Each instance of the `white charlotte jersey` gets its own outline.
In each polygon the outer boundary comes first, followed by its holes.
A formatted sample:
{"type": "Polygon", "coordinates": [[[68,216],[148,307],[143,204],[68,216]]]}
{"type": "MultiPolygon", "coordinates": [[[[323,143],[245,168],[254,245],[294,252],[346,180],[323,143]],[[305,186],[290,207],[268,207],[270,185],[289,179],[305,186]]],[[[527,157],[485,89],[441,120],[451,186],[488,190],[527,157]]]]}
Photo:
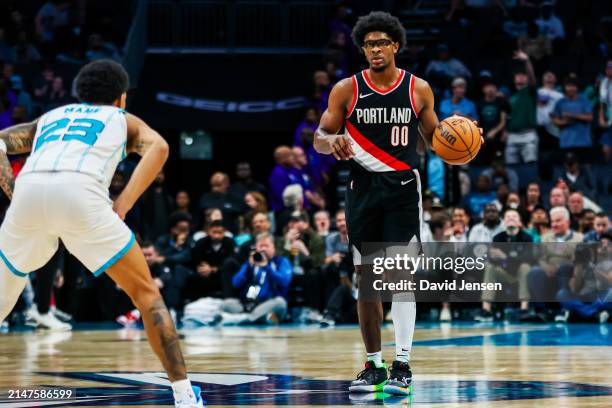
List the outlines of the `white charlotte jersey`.
{"type": "Polygon", "coordinates": [[[20,174],[39,172],[77,172],[91,175],[106,187],[108,187],[118,164],[126,155],[127,133],[127,126],[124,111],[119,108],[107,105],[69,104],[52,110],[39,118],[31,154],[20,174]]]}

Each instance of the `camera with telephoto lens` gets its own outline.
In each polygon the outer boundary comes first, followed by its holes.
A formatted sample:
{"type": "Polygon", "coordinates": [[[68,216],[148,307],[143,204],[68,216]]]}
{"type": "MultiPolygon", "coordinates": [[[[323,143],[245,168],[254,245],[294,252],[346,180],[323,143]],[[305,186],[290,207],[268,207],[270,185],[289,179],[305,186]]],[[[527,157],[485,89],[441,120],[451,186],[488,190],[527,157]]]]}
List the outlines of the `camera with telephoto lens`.
{"type": "Polygon", "coordinates": [[[254,252],[253,255],[253,261],[256,263],[260,263],[264,261],[265,261],[266,257],[265,256],[262,252],[254,252]]]}

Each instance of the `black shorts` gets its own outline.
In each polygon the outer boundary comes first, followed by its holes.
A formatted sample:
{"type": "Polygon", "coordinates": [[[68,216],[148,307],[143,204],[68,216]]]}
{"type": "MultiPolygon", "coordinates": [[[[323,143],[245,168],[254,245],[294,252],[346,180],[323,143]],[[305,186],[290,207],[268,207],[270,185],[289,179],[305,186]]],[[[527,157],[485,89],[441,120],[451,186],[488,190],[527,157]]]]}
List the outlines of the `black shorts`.
{"type": "Polygon", "coordinates": [[[362,244],[369,243],[414,242],[415,237],[420,243],[421,211],[421,183],[418,171],[413,170],[389,172],[369,172],[352,170],[348,182],[346,193],[346,215],[349,239],[355,265],[360,265],[362,256],[369,255],[362,244]]]}

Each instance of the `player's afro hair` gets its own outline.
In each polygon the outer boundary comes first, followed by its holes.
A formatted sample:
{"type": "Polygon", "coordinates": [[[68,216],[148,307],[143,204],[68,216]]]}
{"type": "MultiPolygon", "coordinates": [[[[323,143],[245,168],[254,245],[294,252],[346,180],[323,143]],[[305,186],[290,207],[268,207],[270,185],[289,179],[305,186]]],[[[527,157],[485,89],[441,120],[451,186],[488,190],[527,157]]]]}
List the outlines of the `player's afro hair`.
{"type": "Polygon", "coordinates": [[[399,50],[401,51],[406,44],[406,33],[404,28],[400,21],[397,18],[386,12],[378,11],[373,11],[367,15],[359,17],[352,31],[352,37],[354,44],[359,47],[363,46],[365,37],[368,33],[377,31],[386,33],[393,41],[399,43],[399,50]]]}
{"type": "Polygon", "coordinates": [[[82,67],[77,76],[75,81],[77,98],[82,102],[94,104],[103,104],[110,105],[129,89],[129,78],[127,73],[123,67],[118,63],[112,60],[106,59],[101,59],[89,63],[82,67]]]}

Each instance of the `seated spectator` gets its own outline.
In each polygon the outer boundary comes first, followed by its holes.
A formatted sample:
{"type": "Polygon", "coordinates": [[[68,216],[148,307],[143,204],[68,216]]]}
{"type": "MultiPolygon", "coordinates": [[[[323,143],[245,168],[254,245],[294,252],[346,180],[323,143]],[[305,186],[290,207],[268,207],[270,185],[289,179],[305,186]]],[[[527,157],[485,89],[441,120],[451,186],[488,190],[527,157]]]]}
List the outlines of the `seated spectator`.
{"type": "Polygon", "coordinates": [[[333,170],[336,166],[336,162],[333,155],[325,155],[317,152],[313,145],[314,133],[310,128],[304,128],[301,135],[303,148],[306,154],[307,166],[307,172],[311,178],[314,185],[324,189],[329,186],[328,185],[333,176],[333,170]]]}
{"type": "Polygon", "coordinates": [[[559,187],[555,187],[550,190],[549,196],[549,208],[560,207],[567,207],[568,195],[567,197],[563,189],[559,187]]]}
{"type": "Polygon", "coordinates": [[[541,196],[540,184],[536,181],[532,181],[528,183],[526,190],[525,201],[524,209],[527,214],[531,214],[535,207],[542,205],[541,196]]]}
{"type": "Polygon", "coordinates": [[[184,190],[179,190],[176,195],[175,198],[175,205],[176,211],[180,211],[183,212],[188,213],[191,215],[193,220],[193,216],[191,213],[190,203],[191,203],[190,197],[188,192],[184,190]]]}
{"type": "Polygon", "coordinates": [[[492,182],[492,186],[496,188],[503,184],[508,185],[509,191],[516,192],[519,190],[519,179],[516,171],[504,165],[503,158],[501,154],[499,155],[495,155],[490,168],[484,170],[481,174],[487,177],[492,182]]]}
{"type": "Polygon", "coordinates": [[[338,231],[330,233],[326,239],[326,245],[324,267],[323,271],[326,278],[326,282],[330,282],[334,285],[326,285],[326,290],[333,286],[333,292],[329,295],[322,322],[326,326],[333,325],[337,322],[342,323],[357,323],[356,296],[353,279],[354,273],[354,268],[349,250],[348,232],[347,229],[345,211],[342,209],[336,213],[336,226],[338,231]]]}
{"type": "MultiPolygon", "coordinates": [[[[207,236],[207,226],[216,221],[223,221],[223,215],[220,209],[216,208],[208,208],[204,213],[204,218],[202,226],[200,230],[195,232],[192,237],[194,242],[195,242],[207,236]]],[[[224,235],[229,238],[233,238],[235,236],[226,229],[224,235]]]]}
{"type": "Polygon", "coordinates": [[[579,230],[580,220],[582,213],[584,209],[584,200],[583,196],[581,192],[575,192],[570,195],[568,201],[568,207],[570,214],[570,225],[573,230],[579,230]]]}
{"type": "Polygon", "coordinates": [[[301,182],[292,171],[294,156],[291,150],[288,146],[278,146],[274,152],[274,158],[276,165],[273,169],[269,178],[270,196],[269,202],[272,210],[277,213],[281,212],[285,207],[283,200],[283,193],[286,187],[292,184],[301,184],[301,182]]]}
{"type": "Polygon", "coordinates": [[[596,199],[596,182],[589,168],[580,164],[576,155],[572,152],[568,152],[565,156],[564,163],[564,171],[560,174],[556,174],[554,178],[563,180],[570,190],[571,191],[580,191],[585,195],[593,199],[596,199]]]}
{"type": "Polygon", "coordinates": [[[207,227],[207,236],[194,243],[190,251],[191,261],[191,267],[196,273],[191,275],[186,284],[186,298],[196,300],[202,297],[223,297],[223,294],[231,293],[231,276],[224,280],[220,268],[223,263],[235,253],[235,245],[233,239],[229,238],[225,236],[225,228],[222,221],[219,220],[210,222],[207,227]]]}
{"type": "Polygon", "coordinates": [[[319,111],[322,112],[326,110],[328,102],[329,96],[332,86],[329,74],[323,70],[318,70],[313,74],[314,92],[313,90],[312,102],[313,106],[319,111]]]}
{"type": "Polygon", "coordinates": [[[219,208],[223,214],[223,222],[227,230],[233,234],[237,234],[239,227],[238,223],[239,217],[243,212],[245,205],[243,200],[238,201],[235,197],[228,192],[230,185],[229,177],[226,173],[216,172],[210,177],[210,192],[203,194],[200,199],[200,207],[201,211],[211,208],[219,208]]]}
{"type": "Polygon", "coordinates": [[[147,241],[141,245],[143,254],[148,265],[157,287],[159,288],[163,298],[174,320],[176,321],[176,314],[182,307],[181,291],[184,285],[185,280],[191,271],[181,265],[169,266],[160,255],[156,247],[151,242],[147,241]]]}
{"type": "Polygon", "coordinates": [[[559,277],[563,278],[571,275],[573,270],[574,256],[576,248],[576,244],[582,242],[583,238],[582,234],[571,230],[570,225],[570,214],[566,207],[554,207],[549,211],[551,222],[551,232],[542,236],[539,257],[539,266],[532,268],[528,276],[528,281],[531,300],[539,302],[554,301],[559,287],[559,277]],[[564,243],[564,245],[552,245],[556,243],[564,243]]]}
{"type": "Polygon", "coordinates": [[[116,61],[120,61],[121,57],[117,48],[112,42],[105,41],[101,34],[97,33],[94,33],[89,36],[87,49],[85,53],[88,62],[94,61],[100,59],[111,59],[116,61]]]}
{"type": "Polygon", "coordinates": [[[314,184],[310,176],[307,159],[303,149],[295,145],[292,149],[292,154],[294,155],[292,171],[300,182],[304,190],[304,194],[305,198],[304,203],[304,207],[307,209],[315,208],[322,209],[325,207],[325,199],[321,193],[321,187],[314,184]]]}
{"type": "Polygon", "coordinates": [[[64,82],[62,77],[56,76],[53,80],[51,85],[51,89],[43,101],[45,105],[44,109],[47,111],[55,108],[61,106],[65,105],[69,102],[71,98],[69,93],[64,86],[64,82]]]}
{"type": "Polygon", "coordinates": [[[592,145],[590,123],[593,119],[593,114],[591,105],[584,97],[579,94],[579,83],[577,78],[570,76],[564,80],[564,97],[557,102],[551,114],[552,122],[560,128],[559,141],[559,147],[563,150],[589,149],[592,145]]]}
{"type": "Polygon", "coordinates": [[[532,237],[534,243],[541,243],[541,237],[549,232],[549,223],[548,214],[544,206],[537,204],[533,209],[530,215],[530,219],[528,224],[528,228],[524,231],[532,237]]]}
{"type": "Polygon", "coordinates": [[[264,196],[260,193],[256,191],[250,191],[245,194],[244,198],[246,206],[251,210],[248,211],[258,212],[262,212],[266,213],[268,210],[267,201],[264,196]]]}
{"type": "Polygon", "coordinates": [[[40,61],[42,58],[40,53],[33,43],[29,41],[27,31],[20,31],[17,36],[17,41],[13,49],[13,53],[15,57],[15,63],[20,64],[27,64],[40,61]]]}
{"type": "Polygon", "coordinates": [[[471,73],[467,67],[459,60],[451,56],[448,45],[444,44],[439,44],[437,48],[437,55],[434,59],[430,61],[425,70],[425,76],[437,82],[442,86],[446,86],[453,78],[462,77],[471,77],[471,73]]]}
{"type": "Polygon", "coordinates": [[[140,201],[142,202],[143,226],[143,234],[145,239],[153,241],[163,234],[167,232],[169,227],[169,216],[173,207],[172,197],[168,194],[165,183],[165,174],[162,169],[156,177],[152,184],[143,195],[140,201]]]}
{"type": "Polygon", "coordinates": [[[593,230],[589,231],[584,237],[584,242],[600,242],[603,235],[606,234],[612,234],[612,230],[610,220],[608,216],[605,213],[601,212],[596,214],[594,219],[593,226],[593,230]]]}
{"type": "MultiPolygon", "coordinates": [[[[523,230],[520,214],[516,210],[508,209],[504,214],[503,223],[507,229],[495,235],[492,240],[493,244],[489,252],[489,261],[486,267],[483,282],[490,283],[500,282],[505,285],[516,285],[518,289],[518,299],[520,303],[520,309],[523,316],[528,313],[529,291],[527,278],[534,256],[531,236],[523,230]],[[494,245],[497,243],[512,243],[503,245],[494,245]]],[[[496,299],[496,291],[484,290],[482,294],[482,310],[480,315],[476,317],[476,321],[493,321],[492,304],[496,299]]]]}
{"type": "Polygon", "coordinates": [[[330,234],[331,221],[329,212],[324,210],[320,210],[314,214],[314,222],[316,229],[317,234],[324,239],[330,234]]]}
{"type": "Polygon", "coordinates": [[[464,116],[477,121],[479,118],[475,105],[472,101],[465,97],[467,87],[467,83],[463,77],[457,77],[451,82],[452,92],[452,97],[442,100],[439,110],[440,114],[440,119],[445,119],[454,115],[464,116]]]}
{"type": "Polygon", "coordinates": [[[240,265],[247,260],[249,255],[255,249],[255,237],[263,233],[271,233],[271,225],[269,215],[264,212],[256,212],[251,219],[250,231],[251,235],[249,239],[239,246],[236,257],[240,265]]]}
{"type": "Polygon", "coordinates": [[[536,23],[530,21],[527,25],[527,32],[518,38],[517,43],[518,49],[522,49],[532,60],[536,67],[541,66],[541,63],[545,61],[552,53],[552,40],[540,33],[539,29],[536,23]]]}
{"type": "Polygon", "coordinates": [[[318,127],[319,117],[317,110],[313,107],[307,107],[304,118],[298,125],[294,133],[293,145],[301,147],[306,150],[308,148],[304,144],[303,138],[302,137],[304,129],[309,129],[314,133],[318,127]]]}
{"type": "Polygon", "coordinates": [[[553,5],[552,2],[545,2],[541,4],[541,13],[539,18],[535,22],[539,29],[540,33],[544,35],[552,41],[559,40],[563,40],[565,37],[565,33],[563,23],[554,13],[553,5]]]}
{"type": "Polygon", "coordinates": [[[244,199],[246,194],[251,191],[259,193],[266,196],[267,192],[265,186],[257,182],[253,179],[251,167],[250,163],[246,162],[239,162],[236,166],[235,179],[231,186],[229,187],[228,192],[240,200],[244,199]]]}
{"type": "Polygon", "coordinates": [[[466,242],[469,240],[467,238],[469,233],[470,227],[470,216],[466,208],[460,206],[456,206],[452,211],[451,216],[451,225],[450,225],[452,233],[450,234],[444,233],[450,237],[450,242],[466,242]]]}
{"type": "Polygon", "coordinates": [[[481,174],[477,179],[476,184],[476,190],[468,194],[464,199],[465,204],[469,211],[471,216],[475,218],[480,219],[482,215],[485,205],[492,202],[496,199],[496,193],[491,189],[490,180],[487,176],[481,174]]]}
{"type": "Polygon", "coordinates": [[[564,322],[580,320],[591,321],[595,318],[601,325],[607,323],[612,307],[612,291],[610,283],[610,273],[612,265],[612,245],[612,235],[604,232],[599,245],[586,245],[577,247],[574,262],[575,266],[573,272],[560,277],[559,282],[560,289],[556,296],[562,308],[561,313],[555,317],[555,322],[564,322]]]}
{"type": "Polygon", "coordinates": [[[476,163],[488,164],[489,157],[495,157],[496,154],[503,153],[503,139],[507,117],[510,111],[510,106],[506,99],[500,95],[496,84],[492,80],[488,80],[482,84],[482,92],[483,96],[478,105],[479,124],[482,128],[485,141],[481,148],[481,152],[475,157],[476,163]]]}
{"type": "Polygon", "coordinates": [[[596,214],[594,210],[588,209],[583,209],[578,217],[579,221],[579,225],[578,226],[577,231],[585,235],[590,232],[594,229],[594,222],[596,214]]]}
{"type": "Polygon", "coordinates": [[[54,71],[50,68],[46,67],[41,73],[41,77],[37,79],[34,83],[34,98],[38,101],[42,101],[46,99],[50,93],[52,88],[53,82],[55,75],[54,71]]]}
{"type": "Polygon", "coordinates": [[[232,280],[233,287],[240,292],[240,299],[227,299],[222,306],[224,311],[221,316],[221,324],[228,325],[250,323],[269,323],[276,324],[284,319],[287,312],[288,304],[287,299],[289,288],[292,278],[292,266],[286,257],[276,255],[276,249],[273,236],[263,232],[256,237],[256,249],[250,255],[248,261],[244,263],[232,280]]]}
{"type": "Polygon", "coordinates": [[[481,243],[492,243],[493,237],[505,230],[505,226],[499,215],[499,211],[496,205],[492,203],[490,203],[485,206],[484,213],[484,217],[482,222],[475,225],[470,230],[468,238],[468,242],[481,243]]]}
{"type": "Polygon", "coordinates": [[[293,184],[288,186],[287,186],[283,192],[283,202],[285,209],[276,215],[275,218],[276,223],[275,230],[277,236],[282,236],[289,221],[294,213],[303,211],[303,187],[299,184],[293,184]]]}
{"type": "Polygon", "coordinates": [[[190,250],[193,244],[190,234],[191,226],[191,218],[188,213],[178,212],[170,214],[169,223],[169,233],[161,236],[157,240],[155,245],[160,255],[160,262],[164,263],[172,267],[176,265],[180,265],[187,266],[190,261],[190,250]]]}
{"type": "Polygon", "coordinates": [[[314,310],[323,310],[326,302],[325,293],[322,293],[320,286],[321,280],[320,268],[323,264],[325,247],[324,241],[310,226],[308,214],[303,211],[293,214],[286,228],[284,236],[279,242],[281,254],[289,259],[293,266],[293,274],[300,277],[296,279],[296,284],[302,285],[307,306],[314,310]]]}
{"type": "MultiPolygon", "coordinates": [[[[17,106],[22,106],[25,110],[26,120],[32,117],[32,113],[33,108],[32,103],[32,97],[28,92],[23,89],[23,82],[22,77],[17,75],[10,76],[11,88],[17,99],[17,106]]],[[[18,122],[12,121],[16,124],[18,122]]]]}
{"type": "Polygon", "coordinates": [[[13,111],[17,105],[17,98],[14,93],[10,89],[10,84],[6,78],[0,78],[0,129],[4,129],[13,125],[12,115],[13,111]]]}
{"type": "Polygon", "coordinates": [[[536,83],[536,79],[534,70],[528,55],[522,51],[517,51],[514,56],[515,59],[524,63],[524,67],[515,72],[514,77],[515,92],[510,99],[510,115],[506,126],[507,132],[505,155],[505,162],[509,165],[537,162],[538,158],[538,147],[539,141],[536,129],[537,125],[536,116],[536,108],[537,92],[535,87],[536,83]]]}
{"type": "Polygon", "coordinates": [[[510,18],[503,23],[503,30],[507,35],[513,39],[517,39],[527,33],[527,22],[523,19],[521,14],[519,10],[515,8],[510,13],[510,18]]]}

